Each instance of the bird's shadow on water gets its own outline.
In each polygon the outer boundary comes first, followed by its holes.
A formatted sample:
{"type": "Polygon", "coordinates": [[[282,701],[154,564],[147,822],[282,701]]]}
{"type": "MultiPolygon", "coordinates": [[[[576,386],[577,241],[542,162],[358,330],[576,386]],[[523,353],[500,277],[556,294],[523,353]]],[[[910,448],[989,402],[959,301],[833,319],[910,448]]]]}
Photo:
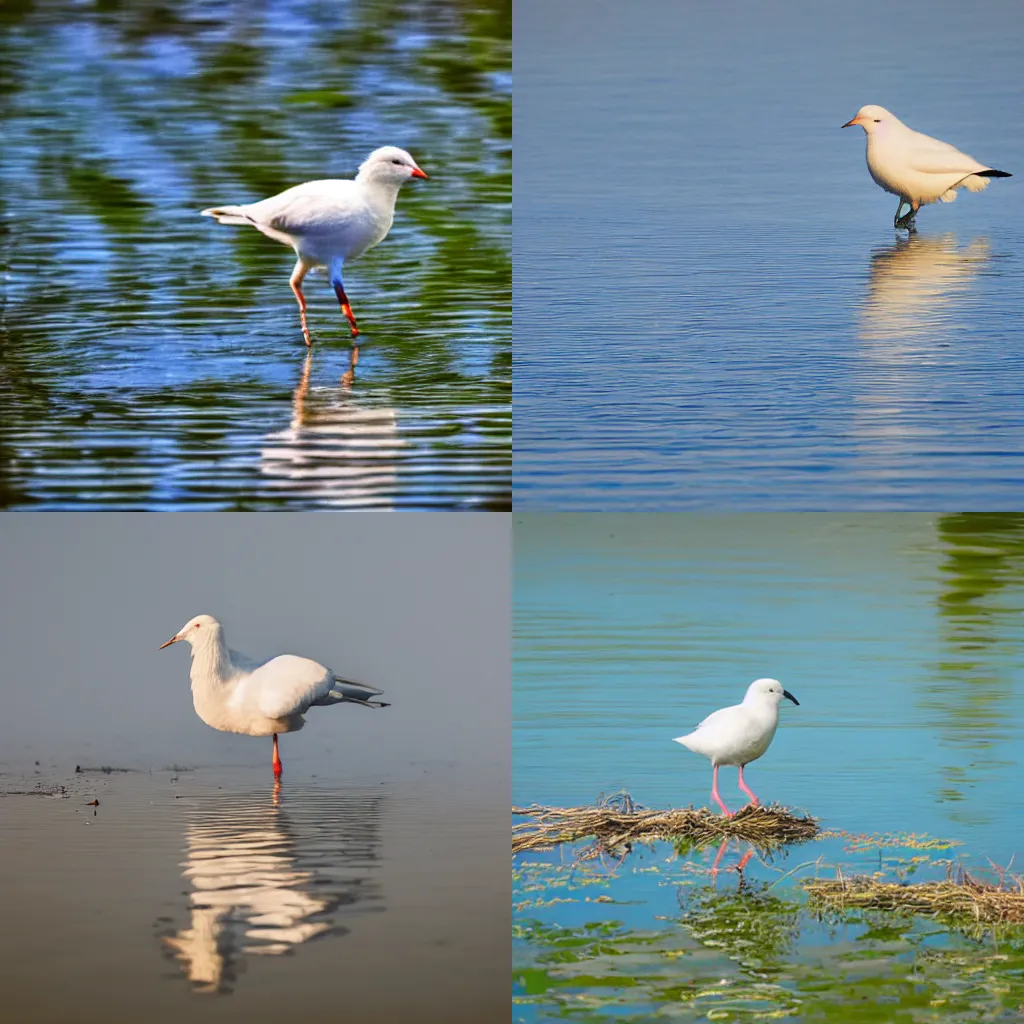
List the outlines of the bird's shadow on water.
{"type": "Polygon", "coordinates": [[[276,782],[272,793],[217,794],[200,798],[186,821],[183,842],[182,876],[188,884],[187,924],[180,921],[180,914],[158,918],[155,930],[165,957],[174,960],[195,991],[225,994],[232,992],[251,955],[293,955],[301,945],[314,939],[347,935],[350,930],[339,921],[340,915],[384,909],[377,873],[381,854],[380,821],[384,796],[375,792],[293,789],[276,782]]]}

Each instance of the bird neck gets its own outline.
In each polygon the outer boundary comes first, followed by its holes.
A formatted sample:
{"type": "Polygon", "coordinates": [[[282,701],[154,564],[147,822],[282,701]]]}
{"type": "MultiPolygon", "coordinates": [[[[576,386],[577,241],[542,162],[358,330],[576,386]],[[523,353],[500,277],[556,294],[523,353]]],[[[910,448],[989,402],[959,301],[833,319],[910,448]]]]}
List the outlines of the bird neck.
{"type": "Polygon", "coordinates": [[[387,177],[379,177],[372,169],[369,172],[360,171],[355,180],[362,185],[370,201],[378,205],[383,205],[393,212],[402,183],[387,177]]]}
{"type": "Polygon", "coordinates": [[[216,629],[202,645],[192,646],[192,656],[191,677],[194,689],[197,685],[204,686],[223,685],[230,681],[234,673],[229,650],[224,640],[222,630],[216,629]]]}

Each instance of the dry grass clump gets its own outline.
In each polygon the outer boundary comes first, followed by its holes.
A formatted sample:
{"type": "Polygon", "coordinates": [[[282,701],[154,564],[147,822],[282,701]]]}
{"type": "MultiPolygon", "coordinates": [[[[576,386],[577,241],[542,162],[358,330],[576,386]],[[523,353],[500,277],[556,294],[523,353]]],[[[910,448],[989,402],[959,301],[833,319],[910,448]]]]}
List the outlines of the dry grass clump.
{"type": "Polygon", "coordinates": [[[961,867],[941,881],[917,883],[883,882],[873,878],[860,876],[845,878],[841,874],[834,880],[808,879],[803,884],[812,899],[817,900],[835,909],[864,908],[915,913],[935,917],[967,917],[975,921],[991,923],[1024,923],[1024,878],[1009,875],[997,868],[1000,877],[999,884],[990,884],[971,876],[961,867]]]}
{"type": "Polygon", "coordinates": [[[817,819],[795,816],[782,807],[748,806],[728,819],[705,808],[693,809],[648,810],[634,804],[627,794],[619,794],[592,806],[569,808],[551,808],[536,806],[513,809],[513,814],[530,819],[513,825],[513,853],[543,849],[588,838],[596,840],[590,856],[636,842],[688,840],[697,846],[732,836],[764,848],[808,840],[819,832],[817,819]]]}

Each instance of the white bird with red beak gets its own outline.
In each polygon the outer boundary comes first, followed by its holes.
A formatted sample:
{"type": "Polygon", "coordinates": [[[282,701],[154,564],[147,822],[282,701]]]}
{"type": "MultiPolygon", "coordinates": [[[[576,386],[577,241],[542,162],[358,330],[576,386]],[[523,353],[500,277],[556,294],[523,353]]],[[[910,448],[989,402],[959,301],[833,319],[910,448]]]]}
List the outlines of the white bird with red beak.
{"type": "Polygon", "coordinates": [[[289,281],[299,306],[303,335],[308,347],[311,339],[306,320],[306,304],[301,285],[306,274],[315,267],[327,267],[334,291],[355,338],[359,332],[342,279],[343,267],[383,240],[392,226],[398,193],[402,185],[412,178],[428,178],[408,152],[394,146],[386,146],[373,151],[361,166],[355,180],[333,179],[309,181],[253,204],[209,208],[200,212],[224,224],[253,226],[266,235],[293,248],[299,257],[289,281]]]}
{"type": "Polygon", "coordinates": [[[798,705],[798,700],[775,679],[763,678],[751,683],[741,704],[724,708],[714,712],[702,721],[694,731],[673,740],[709,758],[713,766],[712,796],[727,817],[732,815],[718,793],[717,780],[719,766],[737,766],[739,770],[739,786],[754,805],[760,804],[757,796],[746,786],[743,775],[744,767],[764,754],[770,746],[778,725],[780,703],[786,698],[798,705]]]}
{"type": "Polygon", "coordinates": [[[884,190],[901,198],[894,219],[894,227],[911,229],[919,207],[939,201],[950,202],[955,201],[957,189],[963,187],[974,193],[987,188],[990,178],[1013,176],[1007,172],[994,169],[961,152],[949,144],[912,130],[886,109],[876,105],[868,105],[861,108],[855,117],[841,127],[860,125],[866,133],[866,160],[872,178],[884,190]],[[902,208],[906,203],[911,208],[901,217],[902,208]]]}
{"type": "Polygon", "coordinates": [[[222,625],[210,615],[199,615],[192,619],[159,649],[184,640],[191,645],[192,661],[190,676],[195,710],[203,721],[215,729],[255,736],[273,735],[273,769],[276,778],[283,774],[278,745],[278,733],[297,732],[305,723],[302,715],[314,706],[348,703],[374,708],[387,707],[388,703],[371,700],[383,691],[338,677],[329,669],[310,659],[289,655],[278,656],[262,664],[230,650],[226,645],[222,625]]]}

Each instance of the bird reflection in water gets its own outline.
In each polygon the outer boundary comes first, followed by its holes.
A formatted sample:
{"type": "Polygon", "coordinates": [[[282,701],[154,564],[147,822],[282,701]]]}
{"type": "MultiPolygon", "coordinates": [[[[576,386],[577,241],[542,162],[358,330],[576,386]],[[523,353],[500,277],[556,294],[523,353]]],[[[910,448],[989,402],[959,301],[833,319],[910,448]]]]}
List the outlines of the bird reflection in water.
{"type": "Polygon", "coordinates": [[[884,343],[870,348],[867,354],[882,360],[896,359],[906,355],[920,356],[924,350],[932,350],[936,340],[944,340],[957,309],[956,299],[968,293],[978,272],[992,257],[987,239],[977,238],[964,248],[958,248],[955,235],[931,236],[916,235],[897,240],[895,244],[873,253],[867,295],[861,311],[859,335],[864,341],[884,343]]]}
{"type": "Polygon", "coordinates": [[[291,424],[286,429],[268,434],[261,455],[261,471],[284,491],[327,505],[386,507],[392,505],[397,486],[397,461],[407,443],[399,437],[396,410],[389,406],[359,404],[352,397],[344,376],[338,388],[309,388],[313,355],[310,351],[306,356],[299,382],[294,392],[291,424]]]}
{"type": "Polygon", "coordinates": [[[272,798],[253,795],[210,804],[205,797],[186,828],[183,876],[191,886],[189,926],[161,937],[167,952],[175,958],[197,991],[230,992],[245,956],[286,954],[318,935],[348,933],[337,919],[347,913],[383,909],[376,876],[380,845],[381,796],[317,792],[289,793],[282,802],[279,783],[272,798]]]}
{"type": "Polygon", "coordinates": [[[959,385],[963,380],[959,367],[965,356],[965,347],[956,345],[957,335],[970,327],[966,320],[977,275],[992,257],[987,239],[980,238],[961,248],[952,234],[940,236],[911,235],[872,255],[868,288],[859,315],[860,358],[855,381],[856,400],[853,429],[871,474],[880,478],[900,478],[906,471],[906,452],[943,445],[948,422],[935,414],[936,403],[944,398],[963,400],[962,388],[945,396],[940,389],[953,368],[959,385]]]}

